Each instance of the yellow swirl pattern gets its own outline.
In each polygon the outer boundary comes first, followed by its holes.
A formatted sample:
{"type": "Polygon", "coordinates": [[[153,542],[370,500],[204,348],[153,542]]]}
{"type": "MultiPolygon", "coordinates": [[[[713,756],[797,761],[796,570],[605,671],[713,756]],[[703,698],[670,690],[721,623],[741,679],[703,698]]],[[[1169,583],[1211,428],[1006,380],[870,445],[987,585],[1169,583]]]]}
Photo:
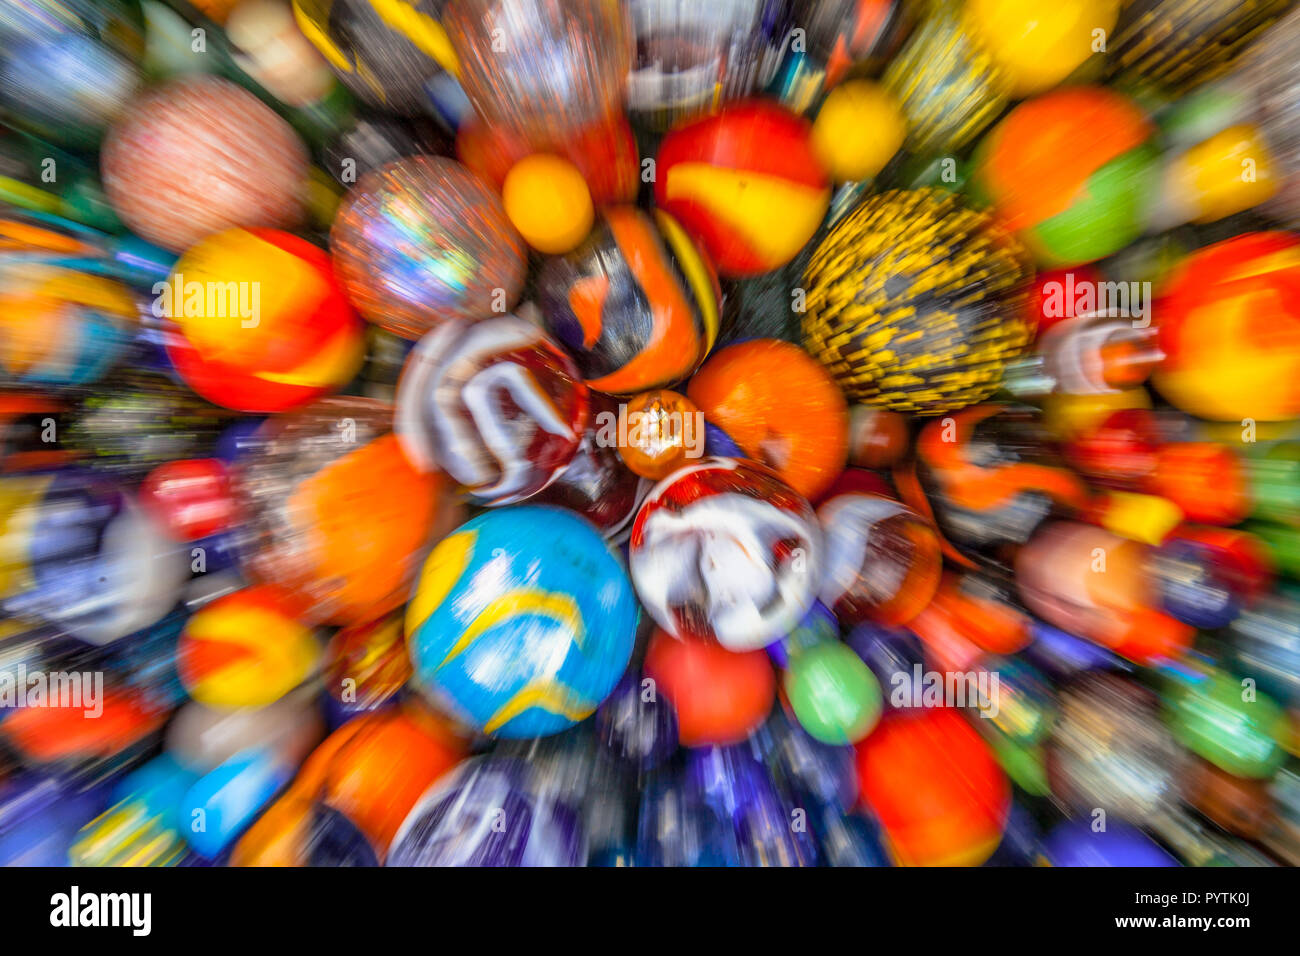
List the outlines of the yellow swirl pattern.
{"type": "Polygon", "coordinates": [[[484,732],[490,734],[502,727],[512,719],[532,708],[538,708],[561,715],[575,723],[584,719],[596,709],[595,702],[577,698],[572,689],[547,678],[530,683],[515,694],[488,720],[484,727],[484,732]]]}
{"type": "Polygon", "coordinates": [[[543,592],[530,588],[516,588],[508,591],[491,601],[459,638],[438,666],[444,666],[468,647],[484,633],[495,626],[516,616],[524,614],[533,614],[550,617],[566,628],[581,649],[584,635],[584,627],[580,610],[571,595],[543,592]]]}
{"type": "Polygon", "coordinates": [[[477,532],[461,530],[449,535],[438,545],[426,561],[412,599],[408,605],[405,621],[406,632],[409,639],[423,622],[441,605],[457,582],[461,579],[469,563],[477,536],[477,532]]]}

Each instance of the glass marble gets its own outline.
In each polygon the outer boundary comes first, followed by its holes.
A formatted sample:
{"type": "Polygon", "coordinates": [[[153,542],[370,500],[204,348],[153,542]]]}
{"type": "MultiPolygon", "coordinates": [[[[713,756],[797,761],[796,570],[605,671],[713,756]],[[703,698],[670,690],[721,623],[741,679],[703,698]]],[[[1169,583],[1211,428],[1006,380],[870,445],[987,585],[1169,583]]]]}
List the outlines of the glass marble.
{"type": "Polygon", "coordinates": [[[94,149],[107,126],[118,116],[142,83],[141,59],[145,46],[145,32],[138,4],[127,0],[33,0],[8,5],[0,21],[0,115],[8,123],[76,149],[94,149]]]}
{"type": "Polygon", "coordinates": [[[771,713],[776,693],[776,681],[768,654],[760,649],[736,654],[710,640],[687,636],[678,638],[656,629],[647,646],[644,666],[645,674],[654,681],[655,691],[665,697],[675,711],[680,744],[687,748],[734,743],[745,739],[761,725],[771,713]]]}
{"type": "Polygon", "coordinates": [[[552,135],[600,120],[620,108],[632,54],[632,34],[623,4],[597,0],[448,0],[441,20],[459,61],[459,80],[476,111],[490,123],[504,126],[524,135],[552,135]]]}
{"type": "Polygon", "coordinates": [[[1293,704],[1300,702],[1300,590],[1292,584],[1263,599],[1257,607],[1245,611],[1230,625],[1229,638],[1237,669],[1256,678],[1266,691],[1293,704]]]}
{"type": "Polygon", "coordinates": [[[141,369],[122,369],[92,388],[82,391],[72,409],[66,431],[59,435],[59,443],[100,472],[105,472],[133,484],[157,466],[177,460],[204,457],[231,415],[202,399],[168,377],[141,369]]]}
{"type": "Polygon", "coordinates": [[[507,219],[501,197],[473,173],[452,159],[415,155],[398,160],[363,175],[347,195],[331,227],[331,246],[336,272],[354,306],[370,321],[407,338],[418,338],[440,323],[452,319],[476,320],[503,313],[515,305],[523,288],[527,263],[524,242],[507,219]]]}
{"type": "Polygon", "coordinates": [[[1249,4],[1206,3],[1199,0],[1137,0],[1124,4],[1118,24],[1107,42],[1107,64],[1109,77],[1124,85],[1171,93],[1184,91],[1221,76],[1260,33],[1287,11],[1287,0],[1261,0],[1249,4]]]}
{"type": "Polygon", "coordinates": [[[964,28],[962,5],[947,2],[927,5],[926,14],[882,75],[883,86],[897,97],[908,125],[907,147],[914,153],[933,155],[960,152],[1003,112],[1009,92],[1008,78],[990,53],[964,28]]]}
{"type": "Polygon", "coordinates": [[[673,390],[659,389],[633,397],[624,405],[628,425],[625,436],[619,435],[618,453],[625,464],[639,476],[657,481],[688,462],[689,457],[702,457],[704,441],[703,416],[689,399],[673,390]]]}
{"type": "Polygon", "coordinates": [[[1117,675],[1089,672],[1063,688],[1059,697],[1059,716],[1048,744],[1047,764],[1048,778],[1054,797],[1064,805],[1084,815],[1099,807],[1111,815],[1138,824],[1153,820],[1168,812],[1177,803],[1179,782],[1188,759],[1159,718],[1154,697],[1137,683],[1117,675]]]}
{"type": "Polygon", "coordinates": [[[1200,663],[1193,657],[1165,669],[1170,679],[1162,696],[1165,707],[1164,715],[1178,743],[1191,752],[1229,774],[1246,779],[1270,779],[1287,757],[1281,743],[1289,734],[1287,714],[1269,696],[1261,692],[1248,695],[1240,678],[1218,667],[1200,663]]]}
{"type": "Polygon", "coordinates": [[[488,756],[471,759],[433,787],[414,806],[394,838],[387,866],[578,866],[586,863],[586,838],[575,810],[562,803],[537,795],[530,786],[527,766],[516,760],[488,756]]]}
{"type": "Polygon", "coordinates": [[[690,375],[707,355],[718,334],[721,294],[712,267],[674,219],[660,210],[652,216],[632,206],[614,206],[603,209],[590,236],[573,253],[548,259],[537,277],[538,299],[546,328],[573,356],[590,388],[613,395],[626,395],[671,384],[690,375]]]}
{"type": "Polygon", "coordinates": [[[865,738],[878,722],[882,709],[881,689],[870,669],[851,649],[836,639],[816,643],[792,652],[783,683],[785,698],[801,725],[817,740],[830,744],[850,744],[865,738]]]}
{"type": "Polygon", "coordinates": [[[777,23],[783,31],[776,36],[780,58],[767,91],[778,97],[792,109],[806,113],[821,100],[824,93],[844,81],[847,76],[867,70],[877,72],[912,29],[917,7],[903,0],[796,0],[780,9],[783,14],[788,12],[789,22],[777,17],[777,23]],[[792,29],[795,25],[804,31],[798,44],[792,29]]]}
{"type": "Polygon", "coordinates": [[[1061,466],[1039,417],[1025,406],[979,405],[927,424],[916,439],[915,460],[896,471],[896,481],[904,501],[921,514],[932,516],[943,541],[945,554],[965,566],[998,563],[997,551],[1007,543],[1023,544],[1056,509],[1082,508],[1087,502],[1086,485],[1072,472],[1061,466]],[[952,441],[945,441],[945,423],[953,422],[952,441]]]}
{"type": "Polygon", "coordinates": [[[123,486],[108,478],[75,468],[0,478],[0,499],[5,505],[6,520],[0,528],[0,597],[6,616],[35,618],[55,624],[81,639],[98,644],[107,644],[157,622],[173,609],[190,574],[190,553],[168,537],[162,524],[150,516],[123,486]]]}
{"type": "Polygon", "coordinates": [[[291,228],[300,222],[308,169],[307,149],[290,126],[251,93],[229,81],[213,76],[196,76],[175,80],[153,89],[131,103],[120,120],[109,131],[100,154],[104,191],[121,220],[141,237],[178,254],[209,234],[233,227],[291,228]]]}
{"type": "Polygon", "coordinates": [[[826,535],[826,562],[820,598],[849,627],[869,618],[889,627],[905,624],[929,603],[939,582],[943,562],[939,540],[931,526],[907,507],[885,497],[851,493],[834,496],[819,507],[818,516],[826,535]]]}
{"type": "Polygon", "coordinates": [[[661,763],[675,751],[678,745],[678,732],[675,711],[666,698],[647,692],[647,682],[637,673],[629,672],[597,711],[596,724],[600,738],[612,755],[645,771],[661,763]]]}
{"type": "Polygon", "coordinates": [[[1279,187],[1274,197],[1264,205],[1264,211],[1291,228],[1300,225],[1300,63],[1294,54],[1300,43],[1300,9],[1286,15],[1253,44],[1231,82],[1246,93],[1249,117],[1261,131],[1276,162],[1279,187]]]}
{"type": "Polygon", "coordinates": [[[466,725],[499,737],[536,737],[559,732],[592,714],[624,673],[631,655],[639,614],[624,566],[594,527],[574,513],[551,507],[521,505],[482,513],[445,538],[429,556],[407,609],[406,628],[416,685],[436,707],[466,725]]]}
{"type": "Polygon", "coordinates": [[[520,502],[547,487],[572,460],[583,437],[589,414],[588,394],[571,360],[535,325],[512,315],[472,323],[450,322],[429,333],[409,356],[398,386],[396,433],[409,459],[425,472],[441,469],[465,486],[478,502],[491,506],[520,502]]]}
{"type": "Polygon", "coordinates": [[[666,769],[647,780],[640,803],[635,854],[635,865],[654,867],[680,866],[699,867],[739,866],[739,849],[732,826],[717,816],[685,782],[681,773],[666,769]]]}
{"type": "Polygon", "coordinates": [[[331,702],[348,715],[374,710],[388,703],[399,694],[413,672],[407,652],[401,614],[394,613],[380,619],[356,626],[339,629],[326,647],[323,666],[323,679],[331,702]]]}
{"type": "Polygon", "coordinates": [[[1176,867],[1178,862],[1138,828],[1120,821],[1109,821],[1105,829],[1098,832],[1087,820],[1062,821],[1048,834],[1041,851],[1044,858],[1054,866],[1095,867],[1176,867]]]}
{"type": "Polygon", "coordinates": [[[762,648],[793,630],[813,604],[823,565],[823,535],[810,504],[762,465],[740,460],[707,458],[684,467],[663,480],[651,491],[637,516],[630,541],[630,571],[642,604],[665,632],[713,639],[734,652],[762,648]]]}
{"type": "Polygon", "coordinates": [[[360,624],[396,609],[405,600],[426,543],[455,524],[461,512],[450,500],[450,485],[442,475],[421,473],[409,463],[392,431],[392,406],[370,398],[323,399],[291,414],[273,416],[250,437],[232,473],[234,494],[248,520],[243,572],[255,581],[277,585],[290,592],[303,619],[313,623],[360,624]]]}
{"type": "Polygon", "coordinates": [[[871,669],[884,692],[884,707],[888,709],[898,705],[909,706],[909,701],[897,691],[905,679],[910,683],[915,666],[925,666],[924,646],[916,635],[905,629],[886,628],[867,620],[853,629],[845,640],[871,669]]]}
{"type": "Polygon", "coordinates": [[[999,387],[1004,366],[1029,344],[1031,332],[1025,319],[1020,290],[1032,275],[1028,253],[986,213],[964,208],[953,195],[936,190],[895,190],[869,197],[821,238],[803,277],[807,298],[802,328],[805,349],[829,371],[851,400],[925,416],[948,412],[985,399],[999,387]],[[890,342],[892,348],[878,348],[875,342],[890,342]]]}
{"type": "MultiPolygon", "coordinates": [[[[633,517],[652,484],[627,468],[615,447],[598,437],[598,428],[588,426],[573,457],[552,483],[531,499],[533,503],[558,505],[577,512],[591,522],[612,542],[622,542],[628,537],[633,517]]],[[[593,392],[591,396],[592,422],[601,420],[602,415],[617,415],[616,407],[610,399],[593,392]]]]}
{"type": "Polygon", "coordinates": [[[1252,606],[1266,595],[1272,576],[1269,559],[1263,543],[1247,533],[1224,529],[1193,527],[1177,530],[1154,551],[1150,565],[1159,593],[1161,607],[1171,616],[1200,629],[1211,630],[1229,625],[1243,610],[1252,606]]]}
{"type": "Polygon", "coordinates": [[[67,865],[69,848],[76,838],[80,828],[99,814],[107,798],[102,788],[80,793],[65,788],[52,776],[24,773],[6,777],[0,784],[0,866],[62,867],[67,865]]]}
{"type": "Polygon", "coordinates": [[[7,383],[20,383],[37,387],[84,386],[103,378],[127,354],[137,318],[137,304],[127,288],[109,279],[81,271],[44,266],[24,255],[14,255],[10,260],[0,260],[0,358],[0,371],[7,383]]]}
{"type": "Polygon", "coordinates": [[[672,0],[630,0],[627,5],[636,43],[636,54],[627,81],[627,107],[636,122],[658,132],[715,108],[719,103],[743,97],[764,83],[772,68],[772,47],[778,25],[777,4],[764,0],[724,0],[708,4],[690,4],[672,0]]]}
{"type": "Polygon", "coordinates": [[[769,764],[803,806],[809,806],[808,802],[842,812],[848,812],[857,804],[858,784],[852,747],[827,744],[816,740],[781,711],[776,711],[754,737],[769,764]]]}
{"type": "Polygon", "coordinates": [[[413,0],[395,8],[378,0],[293,0],[294,13],[303,33],[311,39],[349,90],[370,106],[410,117],[429,111],[432,90],[449,79],[446,71],[455,65],[455,56],[438,20],[444,0],[413,0]]]}

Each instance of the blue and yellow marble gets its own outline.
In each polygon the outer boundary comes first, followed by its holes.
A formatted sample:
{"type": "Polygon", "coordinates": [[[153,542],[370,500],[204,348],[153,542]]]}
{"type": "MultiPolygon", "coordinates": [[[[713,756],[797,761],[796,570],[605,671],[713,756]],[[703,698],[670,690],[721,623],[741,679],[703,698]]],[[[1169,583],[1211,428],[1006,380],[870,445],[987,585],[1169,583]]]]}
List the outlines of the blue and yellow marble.
{"type": "Polygon", "coordinates": [[[637,603],[625,569],[593,526],[572,512],[541,506],[519,506],[495,510],[473,519],[442,541],[427,559],[407,609],[406,628],[416,684],[441,709],[470,726],[498,737],[529,738],[558,732],[591,715],[625,671],[632,651],[638,619],[637,603]]]}

